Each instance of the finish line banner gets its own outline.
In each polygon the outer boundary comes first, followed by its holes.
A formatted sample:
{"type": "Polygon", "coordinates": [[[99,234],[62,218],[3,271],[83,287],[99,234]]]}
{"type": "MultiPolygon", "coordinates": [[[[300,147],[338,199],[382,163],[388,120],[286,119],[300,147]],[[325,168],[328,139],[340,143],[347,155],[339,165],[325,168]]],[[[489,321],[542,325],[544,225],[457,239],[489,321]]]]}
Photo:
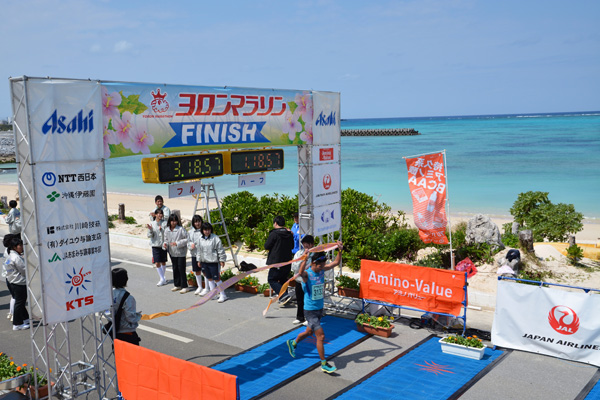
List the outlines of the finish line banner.
{"type": "Polygon", "coordinates": [[[455,315],[459,317],[466,297],[466,281],[464,272],[451,271],[389,262],[381,262],[369,260],[361,260],[360,297],[364,299],[377,300],[401,306],[408,306],[417,308],[421,310],[455,315]]]}
{"type": "Polygon", "coordinates": [[[494,345],[556,357],[600,366],[600,320],[596,312],[600,309],[600,298],[597,294],[573,292],[545,287],[528,285],[504,280],[499,280],[498,285],[496,308],[492,329],[492,341],[494,345]]]}
{"type": "Polygon", "coordinates": [[[447,222],[445,207],[447,190],[444,157],[444,153],[434,153],[406,159],[408,174],[408,182],[413,202],[413,215],[415,223],[419,231],[419,236],[424,243],[449,244],[445,233],[447,222]]]}

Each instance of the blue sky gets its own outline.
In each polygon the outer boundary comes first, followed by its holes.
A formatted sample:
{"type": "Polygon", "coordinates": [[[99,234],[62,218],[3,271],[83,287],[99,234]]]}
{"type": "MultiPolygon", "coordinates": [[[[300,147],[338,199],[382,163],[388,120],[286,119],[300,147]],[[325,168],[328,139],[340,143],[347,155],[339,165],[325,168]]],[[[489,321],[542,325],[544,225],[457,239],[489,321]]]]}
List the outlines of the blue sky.
{"type": "Polygon", "coordinates": [[[234,86],[287,89],[308,89],[341,92],[341,118],[362,118],[584,111],[600,110],[600,1],[516,1],[454,0],[376,1],[185,1],[1,0],[0,5],[0,48],[3,54],[0,74],[0,120],[11,115],[9,77],[25,75],[212,86],[234,86]]]}

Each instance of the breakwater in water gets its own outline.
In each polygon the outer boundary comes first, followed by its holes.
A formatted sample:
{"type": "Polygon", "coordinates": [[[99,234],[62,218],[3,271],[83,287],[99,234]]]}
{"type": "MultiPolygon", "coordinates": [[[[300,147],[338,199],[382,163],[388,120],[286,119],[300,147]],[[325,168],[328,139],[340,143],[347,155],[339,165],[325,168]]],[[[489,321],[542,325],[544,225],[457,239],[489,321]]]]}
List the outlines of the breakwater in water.
{"type": "Polygon", "coordinates": [[[414,129],[410,128],[394,128],[390,129],[341,129],[341,136],[407,136],[420,135],[420,133],[414,129]]]}

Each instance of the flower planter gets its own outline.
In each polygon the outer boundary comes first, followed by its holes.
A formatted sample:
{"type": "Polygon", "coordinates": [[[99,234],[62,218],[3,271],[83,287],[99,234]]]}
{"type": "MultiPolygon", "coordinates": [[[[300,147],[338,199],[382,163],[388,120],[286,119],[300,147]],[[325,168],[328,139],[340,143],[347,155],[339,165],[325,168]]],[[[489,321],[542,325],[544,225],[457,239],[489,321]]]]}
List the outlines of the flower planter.
{"type": "Polygon", "coordinates": [[[271,297],[269,296],[274,295],[274,291],[271,289],[267,289],[263,291],[263,292],[264,297],[271,297]]]}
{"type": "Polygon", "coordinates": [[[194,279],[189,279],[187,280],[188,286],[192,287],[196,287],[198,286],[196,280],[194,279]]]}
{"type": "Polygon", "coordinates": [[[355,289],[346,288],[342,287],[338,287],[338,293],[340,296],[356,298],[359,298],[359,294],[360,294],[359,290],[355,289]]]}
{"type": "Polygon", "coordinates": [[[26,384],[17,391],[21,393],[24,395],[28,396],[28,398],[35,399],[43,399],[48,397],[49,391],[49,385],[40,386],[38,389],[38,396],[36,396],[35,386],[33,385],[26,384]]]}
{"type": "Polygon", "coordinates": [[[441,345],[442,352],[454,355],[472,359],[481,360],[483,357],[485,349],[485,346],[482,348],[469,347],[457,344],[451,343],[443,342],[444,338],[443,338],[438,341],[441,345]]]}
{"type": "Polygon", "coordinates": [[[11,390],[15,389],[29,381],[30,377],[30,374],[26,374],[14,377],[13,377],[6,380],[0,381],[0,390],[11,390]]]}
{"type": "Polygon", "coordinates": [[[371,334],[378,336],[385,337],[387,338],[391,336],[393,328],[393,325],[388,328],[379,327],[375,327],[370,325],[364,324],[358,324],[357,322],[357,329],[361,332],[371,334]]]}
{"type": "Polygon", "coordinates": [[[254,286],[241,285],[237,284],[235,286],[236,291],[240,291],[252,294],[258,294],[258,288],[254,286]]]}

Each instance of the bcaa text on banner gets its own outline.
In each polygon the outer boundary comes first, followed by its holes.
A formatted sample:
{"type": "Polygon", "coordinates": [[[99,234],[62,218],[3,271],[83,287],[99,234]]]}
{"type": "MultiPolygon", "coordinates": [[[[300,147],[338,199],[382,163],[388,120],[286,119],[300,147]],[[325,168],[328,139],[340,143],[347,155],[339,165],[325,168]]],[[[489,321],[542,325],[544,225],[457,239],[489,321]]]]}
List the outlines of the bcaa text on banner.
{"type": "Polygon", "coordinates": [[[425,243],[448,244],[448,240],[445,234],[447,222],[445,207],[447,188],[443,153],[434,153],[406,159],[408,171],[408,182],[413,202],[413,215],[415,223],[418,229],[421,240],[425,243]]]}
{"type": "Polygon", "coordinates": [[[464,272],[434,269],[430,268],[389,262],[381,262],[369,260],[361,260],[360,297],[364,299],[377,300],[401,306],[410,306],[426,311],[451,314],[456,316],[460,315],[466,295],[465,290],[466,280],[464,272]]]}

